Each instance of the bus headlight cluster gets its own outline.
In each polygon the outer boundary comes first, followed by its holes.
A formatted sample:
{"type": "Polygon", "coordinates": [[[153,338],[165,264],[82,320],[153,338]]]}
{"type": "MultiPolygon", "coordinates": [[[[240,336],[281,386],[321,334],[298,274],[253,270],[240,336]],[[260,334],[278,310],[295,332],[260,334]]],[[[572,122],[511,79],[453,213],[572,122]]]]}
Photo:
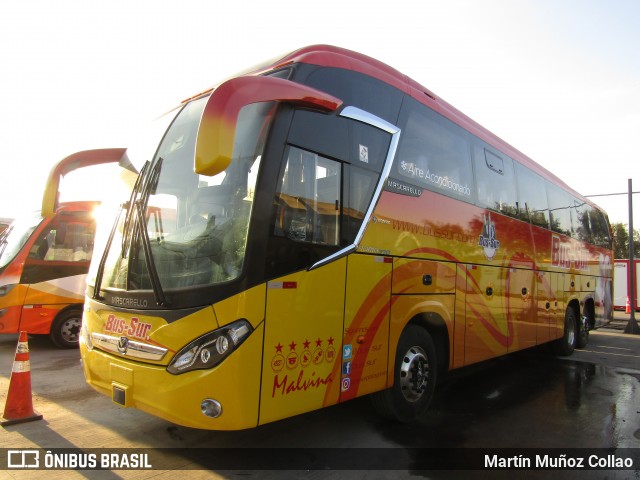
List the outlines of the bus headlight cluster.
{"type": "Polygon", "coordinates": [[[0,296],[5,296],[18,284],[8,284],[6,285],[0,286],[0,296]]]}
{"type": "Polygon", "coordinates": [[[252,328],[248,321],[244,320],[239,320],[222,328],[204,335],[193,341],[178,352],[167,368],[168,373],[179,374],[194,370],[207,369],[211,368],[217,365],[221,362],[237,348],[252,332],[252,328]]]}

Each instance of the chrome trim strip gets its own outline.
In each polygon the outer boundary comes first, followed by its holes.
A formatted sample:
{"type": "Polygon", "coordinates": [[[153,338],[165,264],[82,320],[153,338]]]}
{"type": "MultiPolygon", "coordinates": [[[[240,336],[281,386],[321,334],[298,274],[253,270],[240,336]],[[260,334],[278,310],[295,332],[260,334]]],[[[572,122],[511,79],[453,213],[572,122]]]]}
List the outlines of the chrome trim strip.
{"type": "Polygon", "coordinates": [[[159,361],[163,359],[168,350],[164,348],[128,339],[126,342],[126,348],[124,352],[120,350],[119,345],[124,337],[119,337],[93,332],[91,337],[94,347],[98,347],[111,352],[120,354],[129,357],[139,359],[159,361]]]}
{"type": "Polygon", "coordinates": [[[338,115],[348,118],[367,124],[382,130],[391,134],[391,139],[386,159],[381,173],[380,178],[373,195],[372,200],[365,214],[361,225],[352,244],[325,258],[320,260],[307,269],[312,270],[345,256],[356,250],[365,232],[388,178],[398,145],[401,131],[400,128],[368,112],[352,106],[347,106],[338,115]]]}

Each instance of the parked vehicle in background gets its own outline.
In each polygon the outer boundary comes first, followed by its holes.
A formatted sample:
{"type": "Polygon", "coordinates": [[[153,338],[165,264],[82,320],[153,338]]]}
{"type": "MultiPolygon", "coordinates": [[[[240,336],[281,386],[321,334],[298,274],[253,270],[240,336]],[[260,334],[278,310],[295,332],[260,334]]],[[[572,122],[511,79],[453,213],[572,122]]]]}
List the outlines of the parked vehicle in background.
{"type": "MultiPolygon", "coordinates": [[[[629,259],[614,259],[614,308],[617,310],[626,310],[630,308],[631,293],[630,290],[630,278],[629,259]]],[[[640,271],[640,260],[634,260],[636,279],[635,285],[636,289],[635,296],[635,302],[636,310],[640,309],[640,305],[638,303],[640,288],[638,282],[640,271]]]]}
{"type": "Polygon", "coordinates": [[[42,211],[17,219],[0,235],[0,333],[15,333],[26,330],[29,334],[48,334],[55,345],[65,348],[77,346],[81,322],[85,279],[93,251],[96,223],[93,213],[99,202],[92,201],[58,202],[60,178],[72,171],[89,166],[120,161],[125,151],[120,148],[82,151],[65,158],[56,164],[50,173],[43,198],[42,211]]]}

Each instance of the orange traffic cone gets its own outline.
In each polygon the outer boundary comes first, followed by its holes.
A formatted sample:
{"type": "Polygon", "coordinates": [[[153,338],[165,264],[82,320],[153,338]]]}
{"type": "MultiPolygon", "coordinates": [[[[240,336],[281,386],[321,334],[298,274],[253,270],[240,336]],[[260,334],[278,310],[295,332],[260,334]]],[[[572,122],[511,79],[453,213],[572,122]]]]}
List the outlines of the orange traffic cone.
{"type": "Polygon", "coordinates": [[[626,301],[625,312],[626,314],[630,314],[631,312],[630,300],[629,296],[627,296],[626,301]]]}
{"type": "Polygon", "coordinates": [[[13,364],[8,393],[3,416],[0,425],[4,426],[42,419],[42,416],[33,410],[30,373],[29,350],[27,340],[27,331],[21,331],[16,351],[15,360],[13,364]]]}

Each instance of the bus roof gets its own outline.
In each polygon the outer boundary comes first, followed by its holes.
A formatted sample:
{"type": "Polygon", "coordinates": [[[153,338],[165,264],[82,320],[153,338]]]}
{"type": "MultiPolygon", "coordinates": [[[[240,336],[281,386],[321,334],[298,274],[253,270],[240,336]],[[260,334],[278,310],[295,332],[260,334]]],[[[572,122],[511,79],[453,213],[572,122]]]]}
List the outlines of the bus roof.
{"type": "MultiPolygon", "coordinates": [[[[569,186],[561,179],[448,103],[414,80],[385,63],[363,54],[339,47],[328,45],[311,45],[294,51],[276,60],[271,60],[253,69],[250,74],[257,75],[298,63],[302,63],[326,67],[340,68],[361,73],[389,84],[436,111],[496,148],[546,179],[568,191],[595,208],[602,209],[569,186]]],[[[183,101],[185,102],[214,90],[211,88],[183,101]]]]}
{"type": "Polygon", "coordinates": [[[595,206],[592,202],[570,187],[561,179],[509,144],[491,132],[414,80],[386,64],[369,56],[343,48],[327,45],[312,45],[294,51],[275,62],[267,70],[271,70],[295,63],[303,63],[321,66],[341,68],[358,72],[375,78],[395,87],[453,121],[483,140],[502,151],[553,183],[561,186],[590,204],[595,206]]]}

